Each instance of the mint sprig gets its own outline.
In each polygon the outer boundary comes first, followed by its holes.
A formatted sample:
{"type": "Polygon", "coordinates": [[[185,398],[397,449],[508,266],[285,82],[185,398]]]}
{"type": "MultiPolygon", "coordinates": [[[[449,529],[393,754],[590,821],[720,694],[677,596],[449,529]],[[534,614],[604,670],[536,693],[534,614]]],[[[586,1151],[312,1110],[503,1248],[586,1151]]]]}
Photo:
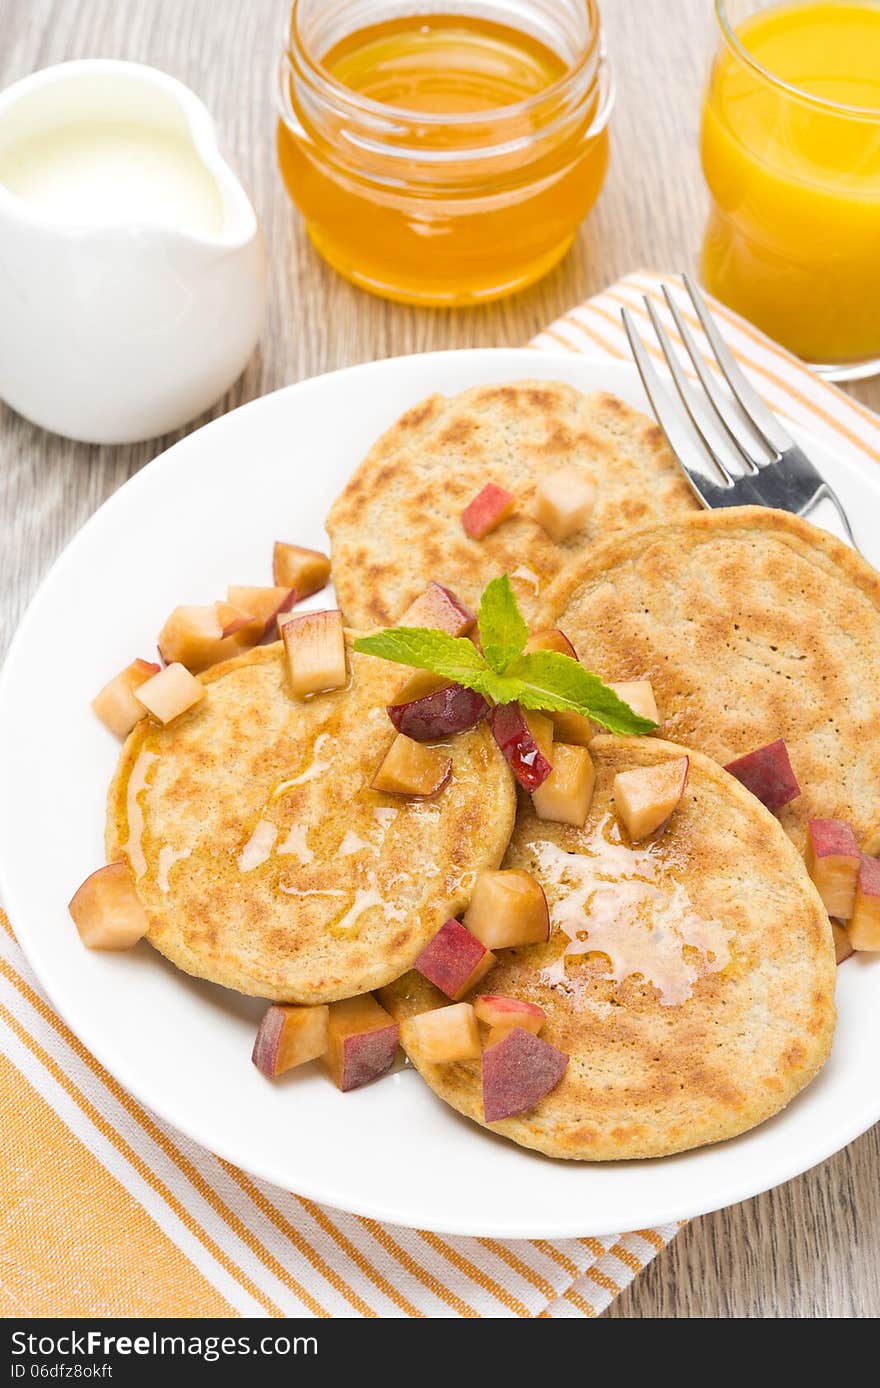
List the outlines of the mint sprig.
{"type": "Polygon", "coordinates": [[[510,580],[506,574],[489,582],[482,596],[477,620],[482,654],[471,641],[433,629],[405,627],[391,628],[355,640],[355,651],[425,670],[478,692],[493,703],[519,702],[525,708],[547,712],[573,711],[587,717],[614,734],[638,735],[650,732],[658,725],[636,713],[610,688],[572,657],[553,651],[524,652],[529,630],[518,608],[510,580]]]}

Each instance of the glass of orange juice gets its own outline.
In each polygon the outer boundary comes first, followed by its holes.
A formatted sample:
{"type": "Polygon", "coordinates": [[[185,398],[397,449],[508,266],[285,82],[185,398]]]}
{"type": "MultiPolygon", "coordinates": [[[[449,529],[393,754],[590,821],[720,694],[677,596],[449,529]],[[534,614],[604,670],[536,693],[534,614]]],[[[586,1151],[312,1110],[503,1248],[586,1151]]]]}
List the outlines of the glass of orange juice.
{"type": "Polygon", "coordinates": [[[880,3],[876,0],[787,0],[771,5],[739,0],[714,0],[721,41],[708,84],[702,123],[702,164],[713,200],[702,255],[702,280],[711,292],[831,379],[854,379],[880,371],[880,3]]]}
{"type": "Polygon", "coordinates": [[[614,95],[595,0],[355,0],[294,0],[289,33],[279,72],[278,156],[284,180],[317,249],[336,270],[365,289],[406,303],[447,305],[476,303],[520,289],[546,273],[564,255],[603,184],[608,158],[607,123],[614,95]]]}

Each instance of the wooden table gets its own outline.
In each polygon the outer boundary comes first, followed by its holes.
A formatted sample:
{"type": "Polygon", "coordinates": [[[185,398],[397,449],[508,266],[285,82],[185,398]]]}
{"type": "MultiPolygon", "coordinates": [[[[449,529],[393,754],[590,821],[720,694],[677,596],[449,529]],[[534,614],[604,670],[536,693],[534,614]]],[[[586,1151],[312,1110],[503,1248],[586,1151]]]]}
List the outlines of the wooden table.
{"type": "MultiPolygon", "coordinates": [[[[358,362],[438,348],[521,344],[556,315],[628,270],[641,266],[671,269],[694,264],[705,202],[697,151],[700,84],[713,42],[711,0],[603,0],[602,7],[619,81],[612,170],[600,202],[565,262],[540,285],[508,301],[465,312],[417,310],[373,299],[344,283],[318,260],[287,200],[274,163],[272,78],[287,0],[0,0],[0,86],[56,61],[99,56],[134,59],[157,65],[194,87],[217,117],[223,142],[250,189],[266,234],[272,277],[268,320],[259,353],[213,415],[300,378],[358,362]]],[[[822,1166],[771,1194],[691,1223],[606,1314],[616,1317],[872,1317],[880,1311],[880,1127],[822,1166]]],[[[34,429],[0,404],[0,645],[4,648],[35,586],[59,550],[105,497],[173,440],[159,439],[133,447],[87,447],[34,429]]],[[[853,391],[865,402],[880,409],[880,380],[853,391]]]]}

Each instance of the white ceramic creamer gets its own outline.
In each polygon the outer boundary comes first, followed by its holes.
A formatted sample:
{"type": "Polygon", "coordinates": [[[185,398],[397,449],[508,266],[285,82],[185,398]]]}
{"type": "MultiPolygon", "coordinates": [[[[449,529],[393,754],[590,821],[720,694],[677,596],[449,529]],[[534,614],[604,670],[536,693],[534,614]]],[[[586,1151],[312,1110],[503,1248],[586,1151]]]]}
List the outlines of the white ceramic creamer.
{"type": "Polygon", "coordinates": [[[0,94],[0,398],[31,421],[71,438],[100,443],[132,442],[178,428],[214,403],[241,373],[257,342],[265,304],[265,256],[256,216],[244,190],[220,154],[210,114],[190,90],[167,75],[145,66],[106,59],[65,63],[29,76],[0,94]]]}

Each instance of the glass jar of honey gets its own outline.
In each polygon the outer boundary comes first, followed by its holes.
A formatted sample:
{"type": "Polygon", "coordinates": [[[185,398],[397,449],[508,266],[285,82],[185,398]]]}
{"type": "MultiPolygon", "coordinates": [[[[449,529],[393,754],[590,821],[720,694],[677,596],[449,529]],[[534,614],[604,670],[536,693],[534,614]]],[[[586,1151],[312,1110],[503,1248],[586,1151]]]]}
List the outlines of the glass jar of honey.
{"type": "Polygon", "coordinates": [[[607,124],[614,96],[595,0],[437,0],[438,11],[392,0],[294,0],[288,44],[280,65],[278,155],[285,182],[318,251],[341,274],[363,288],[392,299],[424,305],[466,305],[505,295],[540,278],[564,255],[602,187],[608,160],[607,124]]]}

